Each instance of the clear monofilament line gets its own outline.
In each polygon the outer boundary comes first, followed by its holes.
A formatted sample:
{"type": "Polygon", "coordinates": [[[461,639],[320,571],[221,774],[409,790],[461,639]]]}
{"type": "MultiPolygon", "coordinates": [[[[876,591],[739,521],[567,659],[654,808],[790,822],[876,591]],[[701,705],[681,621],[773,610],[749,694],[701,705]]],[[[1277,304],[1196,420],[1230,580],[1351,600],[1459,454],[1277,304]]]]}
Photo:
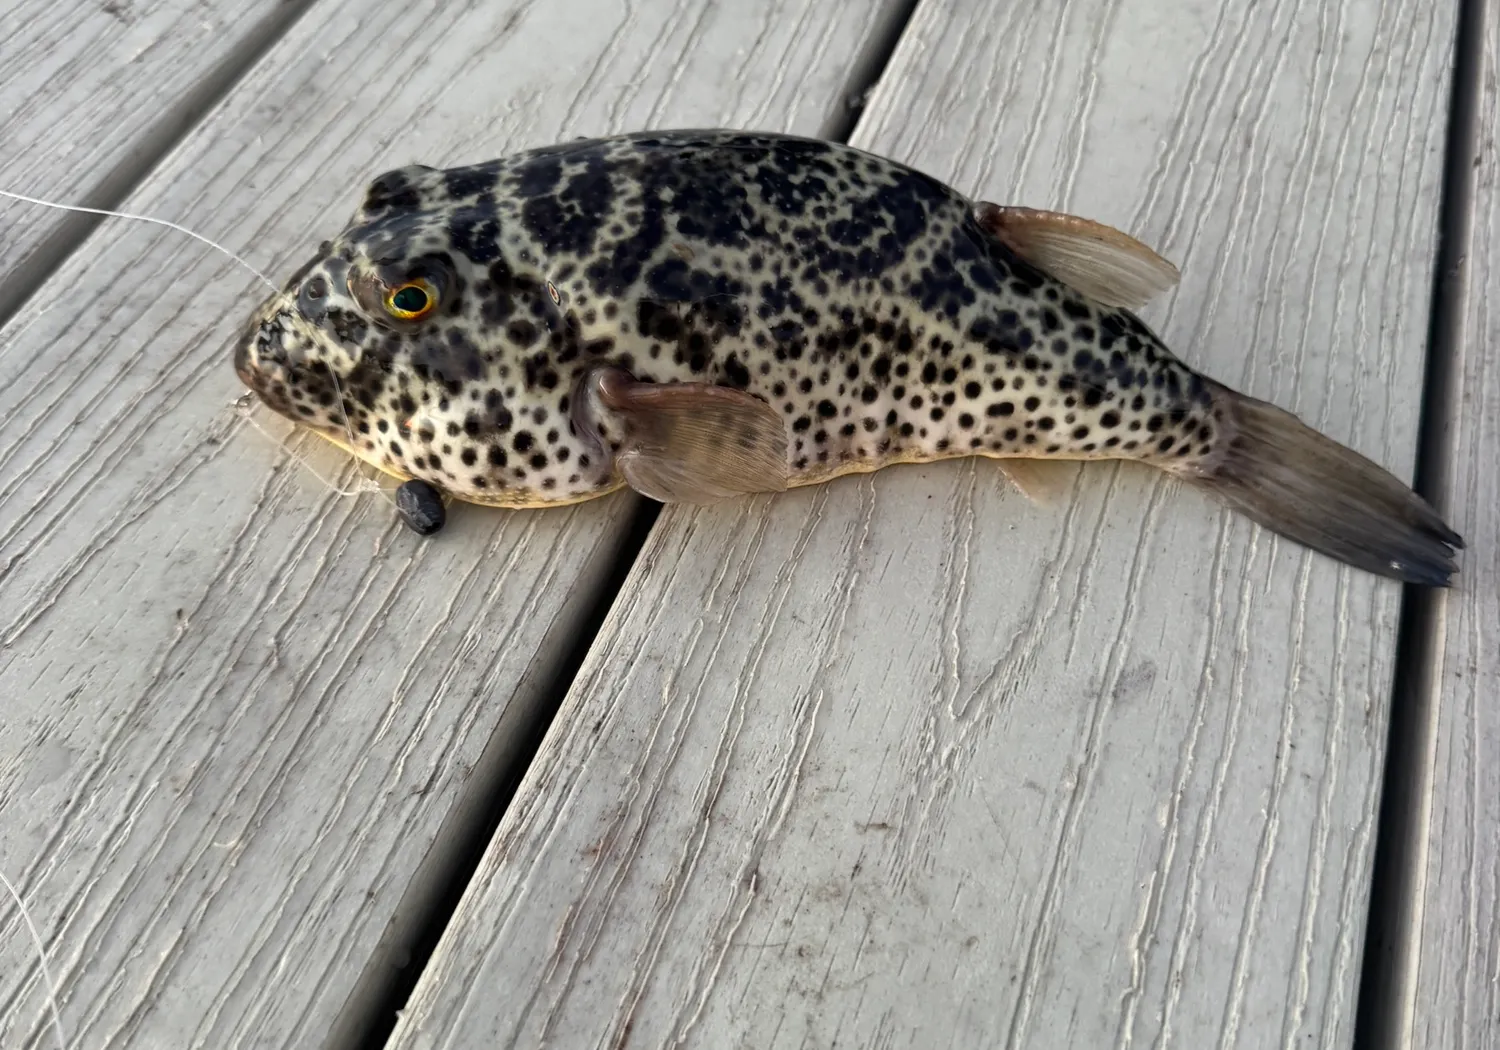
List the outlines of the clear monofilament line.
{"type": "MultiPolygon", "coordinates": [[[[274,292],[281,290],[271,279],[246,260],[218,242],[172,221],[151,216],[83,206],[62,204],[0,188],[0,196],[34,205],[63,211],[97,215],[156,224],[186,235],[218,251],[255,276],[274,292]]],[[[277,445],[293,460],[331,491],[341,496],[353,496],[365,492],[377,492],[394,505],[394,499],[378,482],[363,475],[359,459],[355,457],[361,481],[351,490],[342,489],[326,478],[309,463],[249,416],[246,407],[237,403],[241,415],[251,427],[277,445]]],[[[341,417],[352,448],[358,444],[344,404],[342,387],[336,374],[329,372],[338,394],[341,417]]]]}
{"type": "Polygon", "coordinates": [[[374,480],[361,475],[357,484],[352,488],[346,489],[340,487],[315,468],[308,460],[291,449],[284,439],[279,438],[249,415],[251,407],[243,404],[243,399],[238,399],[232,403],[240,417],[253,429],[282,451],[292,460],[334,494],[343,497],[354,497],[370,491],[386,495],[383,488],[374,480]]]}
{"type": "MultiPolygon", "coordinates": [[[[337,375],[330,366],[324,365],[334,385],[342,420],[346,431],[351,450],[359,444],[354,429],[351,424],[345,406],[346,402],[342,385],[337,375]]],[[[394,506],[395,500],[375,482],[366,480],[366,484],[374,486],[376,491],[380,492],[394,506]]],[[[363,476],[363,464],[356,456],[356,470],[363,476]]]]}
{"type": "Polygon", "coordinates": [[[69,1050],[69,1044],[65,1034],[61,1019],[56,985],[51,975],[43,940],[20,894],[4,873],[0,871],[0,882],[15,902],[23,922],[27,929],[36,948],[59,1044],[61,1050],[69,1050]]]}
{"type": "Polygon", "coordinates": [[[263,273],[247,261],[223,245],[174,222],[156,217],[52,202],[6,190],[0,189],[0,196],[35,205],[65,211],[113,217],[150,223],[166,227],[189,236],[221,252],[258,278],[274,292],[280,289],[263,273]]]}

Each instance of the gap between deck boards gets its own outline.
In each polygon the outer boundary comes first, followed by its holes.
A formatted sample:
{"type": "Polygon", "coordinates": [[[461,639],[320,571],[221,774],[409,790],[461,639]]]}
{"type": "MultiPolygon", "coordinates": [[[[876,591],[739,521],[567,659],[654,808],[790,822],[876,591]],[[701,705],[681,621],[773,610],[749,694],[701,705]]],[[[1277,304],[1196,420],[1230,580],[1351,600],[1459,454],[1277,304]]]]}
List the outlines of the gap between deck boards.
{"type": "MultiPolygon", "coordinates": [[[[101,210],[116,210],[197,125],[294,26],[313,7],[317,0],[284,0],[276,12],[253,26],[216,67],[211,68],[193,89],[163,108],[159,118],[142,134],[122,160],[81,196],[56,203],[101,210]]],[[[0,283],[0,327],[4,327],[31,298],[47,286],[50,279],[106,219],[101,215],[69,211],[21,262],[15,279],[0,283]]]]}
{"type": "MultiPolygon", "coordinates": [[[[1421,925],[1420,877],[1427,860],[1428,809],[1434,772],[1432,755],[1438,707],[1432,700],[1439,683],[1447,598],[1443,593],[1407,586],[1402,599],[1370,897],[1353,1043],[1358,1049],[1395,1050],[1409,1046],[1421,925]]],[[[1469,287],[1467,254],[1471,241],[1484,37],[1488,0],[1459,0],[1435,263],[1414,486],[1444,517],[1451,518],[1450,466],[1457,452],[1452,422],[1458,401],[1456,360],[1464,337],[1469,287]]]]}
{"type": "MultiPolygon", "coordinates": [[[[385,1045],[401,1012],[405,1008],[516,793],[551,727],[604,621],[616,601],[659,516],[661,504],[641,498],[618,549],[613,570],[596,595],[575,643],[559,666],[548,699],[513,760],[499,765],[506,771],[502,783],[478,787],[476,795],[488,794],[487,805],[477,806],[469,827],[446,837],[446,852],[417,877],[429,887],[427,908],[409,921],[411,953],[397,968],[375,957],[356,983],[326,1045],[331,1050],[377,1050],[385,1045]]],[[[878,83],[922,0],[899,0],[887,13],[888,24],[854,64],[842,95],[845,104],[826,120],[819,137],[846,143],[858,125],[870,90],[878,83]]]]}

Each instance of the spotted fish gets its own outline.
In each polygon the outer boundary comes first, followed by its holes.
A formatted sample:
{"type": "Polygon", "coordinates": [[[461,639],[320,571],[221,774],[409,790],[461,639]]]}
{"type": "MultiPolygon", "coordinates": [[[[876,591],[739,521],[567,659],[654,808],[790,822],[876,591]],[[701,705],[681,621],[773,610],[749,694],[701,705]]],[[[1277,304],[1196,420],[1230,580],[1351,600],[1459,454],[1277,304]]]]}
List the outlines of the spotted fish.
{"type": "Polygon", "coordinates": [[[570,505],[628,486],[662,502],[704,503],[817,483],[894,464],[979,456],[995,458],[1024,489],[1037,492],[1039,460],[1129,459],[1147,463],[1207,491],[1277,534],[1364,570],[1418,584],[1448,586],[1462,541],[1419,496],[1385,470],[1270,404],[1236,392],[1180,362],[1133,312],[1178,280],[1173,266],[1126,234],[1073,216],[973,201],[920,171],[845,145],[775,134],[719,130],[639,133],[569,142],[462,168],[403,167],[373,179],[352,222],[258,308],[234,349],[235,372],[263,403],[388,473],[461,501],[513,508],[570,505]]]}

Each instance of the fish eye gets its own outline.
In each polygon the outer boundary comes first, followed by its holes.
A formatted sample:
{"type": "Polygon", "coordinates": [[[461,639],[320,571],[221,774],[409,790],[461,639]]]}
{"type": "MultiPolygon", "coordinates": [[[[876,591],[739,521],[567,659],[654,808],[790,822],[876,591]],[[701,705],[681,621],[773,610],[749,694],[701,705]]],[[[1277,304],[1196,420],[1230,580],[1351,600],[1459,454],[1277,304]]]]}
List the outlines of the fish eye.
{"type": "Polygon", "coordinates": [[[385,298],[386,309],[392,316],[405,321],[418,320],[431,312],[437,304],[437,292],[431,283],[424,279],[419,278],[409,281],[393,289],[385,298]]]}
{"type": "Polygon", "coordinates": [[[314,277],[304,286],[303,293],[306,298],[314,301],[323,299],[328,293],[327,281],[320,275],[314,277]]]}

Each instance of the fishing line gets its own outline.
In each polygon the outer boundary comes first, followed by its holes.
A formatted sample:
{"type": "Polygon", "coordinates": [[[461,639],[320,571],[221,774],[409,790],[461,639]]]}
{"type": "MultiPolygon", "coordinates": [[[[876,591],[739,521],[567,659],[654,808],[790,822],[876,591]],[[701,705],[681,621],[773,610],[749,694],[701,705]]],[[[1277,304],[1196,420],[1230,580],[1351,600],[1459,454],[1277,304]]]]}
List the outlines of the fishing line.
{"type": "Polygon", "coordinates": [[[221,244],[176,223],[156,217],[57,203],[0,189],[0,196],[39,206],[65,211],[114,217],[157,224],[187,235],[221,252],[258,278],[274,292],[280,290],[267,276],[246,260],[221,244]]]}
{"type": "MultiPolygon", "coordinates": [[[[152,216],[59,203],[0,189],[0,196],[34,205],[63,211],[112,217],[154,224],[182,233],[218,251],[255,276],[274,292],[281,291],[275,283],[247,260],[218,242],[172,221],[152,216]]],[[[278,446],[293,460],[331,491],[340,496],[354,496],[367,492],[381,493],[394,507],[394,500],[376,481],[361,474],[360,481],[351,489],[342,489],[321,474],[303,457],[292,451],[283,439],[278,439],[251,417],[245,407],[237,401],[241,416],[257,431],[278,446]]],[[[358,445],[342,399],[342,390],[338,378],[330,367],[329,374],[340,396],[340,411],[351,446],[358,445]]]]}
{"type": "MultiPolygon", "coordinates": [[[[325,364],[325,369],[333,383],[339,408],[351,449],[358,445],[358,441],[346,411],[344,391],[341,382],[331,366],[325,364]]],[[[396,507],[395,499],[388,494],[374,481],[365,477],[363,473],[363,461],[356,456],[356,469],[361,477],[361,484],[371,486],[383,495],[392,505],[396,507]]]]}
{"type": "Polygon", "coordinates": [[[70,1045],[66,1038],[60,1015],[56,986],[51,975],[43,940],[20,894],[4,873],[0,871],[0,881],[18,907],[22,920],[29,932],[37,951],[53,1021],[61,1050],[69,1050],[70,1045]]]}
{"type": "Polygon", "coordinates": [[[343,497],[351,497],[373,492],[383,496],[394,505],[394,500],[377,481],[362,474],[352,488],[341,488],[315,468],[307,458],[295,452],[285,440],[275,435],[250,414],[256,405],[248,400],[253,396],[248,393],[234,400],[231,405],[242,420],[258,433],[284,453],[334,494],[343,497]]]}
{"type": "MultiPolygon", "coordinates": [[[[242,257],[218,242],[176,223],[156,217],[59,203],[0,189],[0,196],[33,205],[69,212],[98,215],[155,224],[186,235],[218,251],[252,274],[274,292],[281,291],[266,275],[242,257]]],[[[14,902],[36,950],[52,1020],[60,1050],[71,1050],[62,1021],[56,982],[52,976],[43,939],[20,893],[4,873],[0,871],[0,883],[14,902]]],[[[394,499],[374,480],[362,475],[353,489],[342,489],[316,470],[308,460],[291,449],[284,439],[277,438],[250,415],[251,405],[246,402],[247,394],[232,403],[241,418],[331,491],[340,496],[355,496],[365,492],[377,492],[394,505],[394,499]]],[[[336,374],[328,370],[339,397],[340,413],[351,442],[355,444],[355,435],[344,406],[342,388],[336,374]]],[[[34,316],[23,329],[36,321],[34,316]]]]}

